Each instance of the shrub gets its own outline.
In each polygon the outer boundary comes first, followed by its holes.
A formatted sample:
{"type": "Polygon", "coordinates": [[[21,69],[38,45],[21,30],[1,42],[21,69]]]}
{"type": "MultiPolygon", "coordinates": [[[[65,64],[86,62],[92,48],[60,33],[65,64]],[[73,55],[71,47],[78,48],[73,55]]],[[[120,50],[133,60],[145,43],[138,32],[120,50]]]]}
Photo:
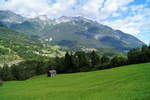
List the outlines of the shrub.
{"type": "Polygon", "coordinates": [[[120,56],[116,56],[112,58],[110,63],[112,67],[116,67],[124,65],[128,64],[127,63],[127,58],[120,56]]]}

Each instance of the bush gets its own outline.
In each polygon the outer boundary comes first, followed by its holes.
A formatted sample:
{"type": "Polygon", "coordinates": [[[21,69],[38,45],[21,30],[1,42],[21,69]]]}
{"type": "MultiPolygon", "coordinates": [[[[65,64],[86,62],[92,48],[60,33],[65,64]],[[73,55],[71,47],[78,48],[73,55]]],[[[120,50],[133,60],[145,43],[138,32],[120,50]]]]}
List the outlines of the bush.
{"type": "Polygon", "coordinates": [[[2,46],[0,46],[0,53],[1,55],[5,55],[9,54],[11,50],[8,48],[6,48],[2,46]]]}
{"type": "Polygon", "coordinates": [[[116,56],[112,58],[110,63],[112,67],[116,67],[124,65],[128,64],[127,63],[127,58],[120,56],[116,56]]]}

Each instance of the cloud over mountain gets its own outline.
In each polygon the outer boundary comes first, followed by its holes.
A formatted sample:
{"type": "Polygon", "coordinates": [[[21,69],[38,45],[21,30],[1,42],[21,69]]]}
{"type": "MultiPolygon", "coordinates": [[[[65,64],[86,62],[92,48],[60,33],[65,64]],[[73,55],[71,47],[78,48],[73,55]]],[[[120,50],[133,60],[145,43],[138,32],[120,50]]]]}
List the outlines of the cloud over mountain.
{"type": "MultiPolygon", "coordinates": [[[[16,13],[21,14],[28,17],[34,17],[38,15],[46,15],[50,18],[57,18],[61,16],[81,16],[95,20],[96,20],[102,23],[110,26],[116,29],[119,29],[125,32],[141,37],[139,34],[148,34],[149,30],[150,23],[149,18],[150,20],[150,4],[149,0],[100,0],[1,0],[0,3],[0,10],[10,10],[16,13]]],[[[144,42],[149,42],[150,40],[150,35],[147,36],[149,37],[142,38],[144,42]]]]}

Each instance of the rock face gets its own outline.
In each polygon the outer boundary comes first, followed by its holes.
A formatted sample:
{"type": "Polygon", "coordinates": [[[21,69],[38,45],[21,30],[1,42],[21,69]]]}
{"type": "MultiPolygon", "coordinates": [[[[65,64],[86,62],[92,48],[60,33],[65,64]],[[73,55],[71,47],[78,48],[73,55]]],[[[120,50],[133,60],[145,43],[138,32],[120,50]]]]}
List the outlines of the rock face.
{"type": "Polygon", "coordinates": [[[0,21],[6,23],[23,23],[21,22],[25,21],[26,18],[25,18],[20,15],[14,13],[10,11],[0,11],[0,21]]]}
{"type": "Polygon", "coordinates": [[[64,16],[57,19],[51,20],[49,19],[44,15],[39,16],[35,18],[29,19],[23,17],[12,12],[8,11],[0,11],[0,22],[5,22],[5,25],[10,28],[17,31],[27,34],[31,36],[37,37],[40,39],[47,40],[51,38],[53,38],[48,42],[55,44],[57,44],[61,46],[66,46],[70,48],[110,48],[120,50],[128,50],[132,48],[140,47],[140,46],[144,45],[144,43],[140,41],[140,40],[133,36],[120,31],[121,30],[115,30],[110,27],[106,26],[94,21],[81,17],[68,17],[64,16]]]}

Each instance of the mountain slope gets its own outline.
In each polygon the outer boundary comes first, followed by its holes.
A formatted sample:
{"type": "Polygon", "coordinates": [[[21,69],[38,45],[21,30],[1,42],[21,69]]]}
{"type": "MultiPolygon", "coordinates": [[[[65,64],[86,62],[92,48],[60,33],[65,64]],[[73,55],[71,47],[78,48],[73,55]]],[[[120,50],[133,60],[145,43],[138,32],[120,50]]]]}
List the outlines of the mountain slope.
{"type": "Polygon", "coordinates": [[[0,26],[0,64],[7,63],[9,63],[13,61],[20,60],[20,61],[25,60],[37,59],[39,60],[47,57],[44,56],[52,57],[57,56],[64,55],[65,52],[60,49],[62,48],[55,46],[51,46],[47,44],[47,43],[40,40],[34,39],[30,37],[25,35],[25,34],[17,32],[2,26],[0,26]]]}
{"type": "Polygon", "coordinates": [[[74,46],[78,47],[95,48],[111,48],[119,50],[127,50],[133,48],[138,47],[145,44],[136,38],[128,34],[126,34],[120,31],[114,30],[113,29],[109,27],[98,23],[81,17],[73,17],[70,19],[71,18],[66,17],[65,19],[64,17],[54,21],[53,23],[48,26],[45,27],[43,37],[45,38],[49,38],[49,37],[53,38],[53,42],[60,44],[58,45],[68,46],[68,45],[72,47],[74,46]],[[68,18],[68,20],[66,19],[68,18]]]}
{"type": "Polygon", "coordinates": [[[147,64],[141,64],[133,65],[106,70],[91,72],[82,73],[70,74],[59,75],[55,77],[46,77],[46,75],[39,76],[31,78],[30,80],[23,81],[21,82],[17,81],[9,82],[5,82],[3,86],[1,87],[0,88],[0,98],[3,100],[10,100],[8,99],[15,100],[66,100],[149,100],[150,96],[150,77],[149,79],[150,73],[150,63],[145,63],[147,64]],[[11,94],[10,92],[11,89],[11,94]]]}
{"type": "Polygon", "coordinates": [[[42,33],[42,31],[46,24],[48,24],[48,18],[45,16],[38,16],[38,17],[31,19],[29,19],[19,24],[18,23],[16,24],[11,24],[10,28],[20,32],[25,32],[23,33],[27,34],[31,36],[40,36],[42,33]]]}
{"type": "Polygon", "coordinates": [[[56,44],[61,46],[65,46],[73,49],[90,48],[97,48],[95,49],[104,48],[109,48],[117,50],[127,50],[138,47],[139,47],[145,44],[138,39],[133,36],[122,32],[118,30],[115,30],[107,26],[101,24],[97,22],[81,17],[66,17],[64,16],[54,20],[50,20],[45,16],[38,16],[38,17],[30,19],[25,18],[27,19],[26,20],[20,23],[12,23],[8,25],[7,26],[12,29],[22,33],[24,33],[31,36],[32,37],[34,37],[47,41],[52,44],[56,44]]]}
{"type": "Polygon", "coordinates": [[[0,10],[0,22],[4,23],[7,27],[8,26],[13,23],[21,23],[27,19],[25,18],[20,15],[14,13],[10,11],[4,11],[0,10]]]}

